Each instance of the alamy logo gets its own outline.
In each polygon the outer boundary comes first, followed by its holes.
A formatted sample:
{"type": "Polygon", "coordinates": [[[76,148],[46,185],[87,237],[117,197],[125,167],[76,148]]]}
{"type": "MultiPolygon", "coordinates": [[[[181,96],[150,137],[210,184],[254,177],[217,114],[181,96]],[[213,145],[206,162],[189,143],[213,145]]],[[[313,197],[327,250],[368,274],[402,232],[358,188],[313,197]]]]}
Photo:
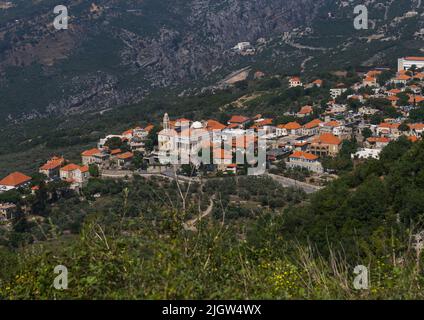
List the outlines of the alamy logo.
{"type": "Polygon", "coordinates": [[[368,29],[368,10],[366,6],[364,5],[357,5],[354,9],[354,14],[358,15],[354,20],[354,26],[356,30],[364,30],[368,29]]]}
{"type": "Polygon", "coordinates": [[[357,275],[354,280],[353,285],[356,290],[367,290],[369,287],[369,279],[368,268],[362,265],[359,265],[354,268],[354,273],[357,275]]]}
{"type": "Polygon", "coordinates": [[[56,30],[67,30],[68,28],[68,21],[69,19],[68,14],[68,10],[66,6],[62,5],[59,5],[54,8],[54,13],[59,15],[57,16],[56,16],[54,20],[53,25],[56,30]]]}
{"type": "Polygon", "coordinates": [[[55,289],[60,290],[64,290],[68,289],[68,268],[62,265],[57,265],[54,269],[54,273],[59,275],[55,277],[54,282],[53,284],[55,289]]]}

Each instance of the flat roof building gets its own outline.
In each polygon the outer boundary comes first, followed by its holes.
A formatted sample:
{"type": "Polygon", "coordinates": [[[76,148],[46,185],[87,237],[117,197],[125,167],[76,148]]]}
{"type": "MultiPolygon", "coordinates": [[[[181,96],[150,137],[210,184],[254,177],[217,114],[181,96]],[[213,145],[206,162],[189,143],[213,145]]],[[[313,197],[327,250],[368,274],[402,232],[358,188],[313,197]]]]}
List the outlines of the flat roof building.
{"type": "Polygon", "coordinates": [[[405,57],[398,59],[398,71],[408,70],[414,65],[418,68],[424,68],[424,57],[415,57],[411,56],[409,57],[405,57]]]}

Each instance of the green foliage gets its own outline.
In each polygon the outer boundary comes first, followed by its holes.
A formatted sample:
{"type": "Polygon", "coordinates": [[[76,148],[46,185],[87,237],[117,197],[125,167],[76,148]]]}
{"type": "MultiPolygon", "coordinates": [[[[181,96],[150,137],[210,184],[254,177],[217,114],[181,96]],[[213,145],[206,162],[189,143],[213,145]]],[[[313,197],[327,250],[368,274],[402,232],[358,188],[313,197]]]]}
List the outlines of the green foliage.
{"type": "Polygon", "coordinates": [[[365,127],[362,131],[362,135],[364,138],[365,139],[366,139],[372,136],[373,134],[371,130],[372,129],[366,128],[365,127]]]}
{"type": "Polygon", "coordinates": [[[353,168],[353,162],[351,158],[351,154],[355,153],[357,149],[357,143],[355,139],[347,140],[343,141],[342,147],[337,157],[333,158],[327,158],[323,159],[322,164],[326,170],[331,170],[335,171],[340,174],[348,172],[353,168]]]}
{"type": "Polygon", "coordinates": [[[95,177],[96,178],[100,176],[98,165],[94,164],[90,164],[89,167],[89,172],[91,177],[95,177]]]}
{"type": "Polygon", "coordinates": [[[362,257],[372,254],[388,254],[392,250],[403,250],[412,227],[419,229],[423,217],[424,211],[413,198],[421,199],[424,156],[424,143],[413,144],[403,137],[397,141],[390,144],[383,150],[380,161],[371,160],[359,166],[312,197],[311,204],[298,212],[291,212],[284,228],[286,234],[291,234],[298,239],[307,238],[318,247],[320,251],[328,253],[329,248],[342,247],[344,252],[351,258],[358,256],[362,257]],[[389,242],[393,236],[397,244],[389,250],[387,246],[382,247],[374,236],[378,231],[380,235],[380,240],[389,242]]]}

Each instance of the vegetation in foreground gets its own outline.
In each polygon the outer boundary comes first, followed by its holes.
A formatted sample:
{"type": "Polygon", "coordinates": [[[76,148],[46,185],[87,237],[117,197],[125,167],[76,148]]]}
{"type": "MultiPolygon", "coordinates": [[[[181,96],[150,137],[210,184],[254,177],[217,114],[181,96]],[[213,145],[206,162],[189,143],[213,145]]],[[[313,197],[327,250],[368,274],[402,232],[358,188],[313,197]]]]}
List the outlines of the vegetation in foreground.
{"type": "MultiPolygon", "coordinates": [[[[145,192],[155,193],[155,189],[134,181],[109,199],[116,202],[116,206],[96,207],[95,202],[90,204],[91,210],[85,209],[77,235],[64,236],[62,229],[48,229],[48,240],[24,246],[18,249],[2,247],[0,296],[5,299],[94,299],[283,299],[422,299],[423,276],[419,251],[415,245],[414,235],[421,231],[420,224],[424,209],[422,205],[424,168],[424,142],[412,143],[402,138],[385,148],[380,161],[367,161],[310,198],[289,189],[272,188],[269,181],[259,178],[249,181],[228,178],[228,182],[194,186],[185,205],[178,201],[178,194],[169,197],[169,204],[151,206],[145,192]],[[196,225],[195,231],[184,228],[184,222],[196,216],[196,208],[205,209],[210,194],[216,194],[213,214],[196,225]],[[371,273],[369,290],[354,290],[353,283],[355,276],[353,270],[356,265],[366,265],[371,273]],[[67,266],[69,273],[69,290],[59,291],[53,288],[54,268],[58,264],[67,266]],[[255,203],[275,198],[265,209],[254,211],[255,203]],[[234,191],[231,195],[223,185],[234,191]],[[248,188],[256,183],[264,185],[248,188]],[[232,183],[240,187],[232,189],[232,183]]],[[[81,208],[68,203],[68,213],[81,208]]],[[[168,191],[177,189],[170,186],[168,191]]]]}

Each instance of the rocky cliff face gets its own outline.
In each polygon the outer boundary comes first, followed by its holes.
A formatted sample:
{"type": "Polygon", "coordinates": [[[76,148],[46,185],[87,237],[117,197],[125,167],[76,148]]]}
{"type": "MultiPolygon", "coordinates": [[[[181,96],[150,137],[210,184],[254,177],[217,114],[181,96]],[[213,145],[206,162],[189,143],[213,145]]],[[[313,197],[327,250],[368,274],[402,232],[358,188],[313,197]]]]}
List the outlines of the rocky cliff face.
{"type": "Polygon", "coordinates": [[[13,7],[0,5],[0,47],[0,120],[39,116],[57,113],[62,114],[97,110],[140,101],[145,94],[155,88],[175,88],[184,89],[191,86],[206,86],[233,71],[251,65],[272,69],[286,59],[291,65],[313,70],[337,62],[341,65],[356,63],[359,58],[371,61],[384,61],[385,50],[394,54],[412,53],[410,49],[419,49],[419,38],[407,39],[404,35],[415,35],[422,26],[422,7],[413,18],[405,17],[406,13],[421,6],[421,1],[411,0],[395,1],[367,1],[374,30],[360,33],[353,30],[353,6],[364,1],[320,0],[99,0],[92,1],[72,0],[40,0],[34,3],[23,0],[12,0],[13,7]],[[55,30],[51,24],[54,18],[53,7],[57,4],[67,5],[70,16],[69,30],[55,30]],[[241,56],[230,49],[243,40],[251,42],[257,50],[255,56],[241,56]],[[364,56],[349,53],[361,46],[364,56]],[[395,49],[400,44],[408,44],[406,50],[395,49]],[[378,42],[374,52],[370,47],[378,42]]]}
{"type": "Polygon", "coordinates": [[[78,0],[61,1],[68,6],[70,17],[70,29],[58,31],[52,27],[54,4],[50,0],[39,1],[29,6],[22,0],[14,0],[14,7],[2,9],[5,14],[0,20],[0,92],[4,98],[0,105],[0,114],[13,117],[24,114],[29,117],[49,112],[74,112],[139,101],[145,92],[155,87],[167,87],[201,81],[224,66],[231,65],[240,58],[230,50],[237,42],[248,41],[255,43],[260,38],[269,39],[278,34],[306,24],[316,15],[317,9],[325,0],[139,0],[132,1],[112,0],[97,0],[94,4],[78,0]],[[51,86],[41,99],[30,92],[42,92],[51,86]]]}
{"type": "Polygon", "coordinates": [[[311,21],[322,1],[299,0],[275,1],[260,0],[256,1],[234,0],[217,1],[211,0],[192,0],[188,13],[184,18],[184,29],[180,30],[167,27],[161,28],[158,36],[146,39],[141,36],[133,35],[138,45],[126,50],[131,58],[130,63],[136,62],[143,69],[147,70],[149,80],[155,85],[168,85],[180,81],[191,79],[199,79],[234,59],[229,49],[239,42],[247,41],[255,44],[259,38],[269,39],[276,35],[292,29],[297,26],[306,24],[311,21]],[[164,76],[160,79],[156,79],[156,72],[164,76]]]}

